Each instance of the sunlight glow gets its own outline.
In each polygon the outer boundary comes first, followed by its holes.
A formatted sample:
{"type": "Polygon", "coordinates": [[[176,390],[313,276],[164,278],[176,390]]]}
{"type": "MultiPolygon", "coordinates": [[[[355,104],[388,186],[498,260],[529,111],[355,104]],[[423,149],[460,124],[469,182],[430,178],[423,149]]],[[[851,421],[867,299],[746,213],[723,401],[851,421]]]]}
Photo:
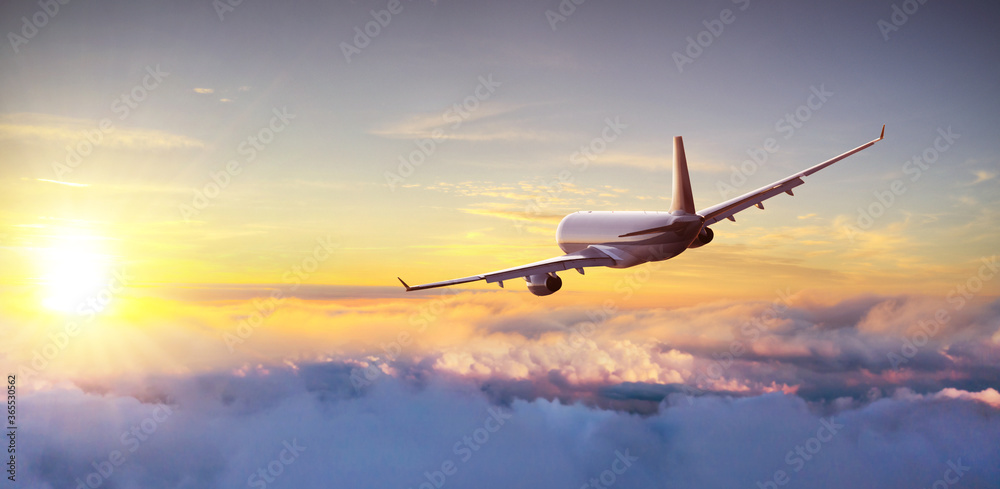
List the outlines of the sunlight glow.
{"type": "Polygon", "coordinates": [[[108,283],[108,258],[97,250],[92,237],[78,234],[70,234],[60,237],[52,246],[40,249],[39,264],[42,271],[40,278],[45,287],[42,305],[51,310],[62,312],[74,312],[84,306],[88,298],[96,299],[102,290],[108,283]]]}

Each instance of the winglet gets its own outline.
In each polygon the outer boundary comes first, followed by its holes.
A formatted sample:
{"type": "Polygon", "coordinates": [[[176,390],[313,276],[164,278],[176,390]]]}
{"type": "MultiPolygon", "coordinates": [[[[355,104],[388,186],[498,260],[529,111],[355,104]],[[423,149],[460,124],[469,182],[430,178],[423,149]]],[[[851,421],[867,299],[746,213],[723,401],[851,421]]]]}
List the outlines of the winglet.
{"type": "Polygon", "coordinates": [[[884,140],[885,123],[882,128],[881,134],[877,141],[881,141],[883,138],[884,140]]]}
{"type": "Polygon", "coordinates": [[[411,289],[411,287],[406,284],[401,278],[397,277],[397,278],[402,284],[405,287],[406,291],[410,291],[411,289]]]}

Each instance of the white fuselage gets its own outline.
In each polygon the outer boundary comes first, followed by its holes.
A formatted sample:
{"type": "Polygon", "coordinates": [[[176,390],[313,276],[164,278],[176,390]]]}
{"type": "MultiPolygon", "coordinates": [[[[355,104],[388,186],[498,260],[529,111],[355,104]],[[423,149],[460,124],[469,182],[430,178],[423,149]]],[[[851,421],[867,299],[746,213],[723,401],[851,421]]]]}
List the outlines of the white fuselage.
{"type": "Polygon", "coordinates": [[[610,246],[627,254],[614,268],[625,268],[648,262],[665,260],[676,256],[688,248],[702,228],[701,217],[693,214],[650,211],[581,211],[565,216],[559,225],[556,234],[557,243],[564,252],[570,253],[582,250],[590,246],[610,246]],[[666,228],[671,228],[644,234],[622,237],[622,235],[657,228],[666,228]]]}

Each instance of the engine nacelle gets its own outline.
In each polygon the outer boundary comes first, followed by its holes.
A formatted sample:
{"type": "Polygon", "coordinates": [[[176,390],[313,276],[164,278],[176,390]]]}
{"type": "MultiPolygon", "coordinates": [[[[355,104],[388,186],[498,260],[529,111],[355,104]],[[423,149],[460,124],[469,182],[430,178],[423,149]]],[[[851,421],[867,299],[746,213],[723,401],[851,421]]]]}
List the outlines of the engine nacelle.
{"type": "Polygon", "coordinates": [[[709,243],[714,239],[714,232],[710,228],[706,227],[701,230],[699,234],[696,238],[688,247],[689,249],[693,248],[697,248],[705,245],[709,243]]]}
{"type": "Polygon", "coordinates": [[[537,296],[544,296],[549,295],[559,290],[562,286],[562,279],[554,274],[550,274],[532,275],[525,278],[527,283],[527,287],[530,292],[537,296]]]}

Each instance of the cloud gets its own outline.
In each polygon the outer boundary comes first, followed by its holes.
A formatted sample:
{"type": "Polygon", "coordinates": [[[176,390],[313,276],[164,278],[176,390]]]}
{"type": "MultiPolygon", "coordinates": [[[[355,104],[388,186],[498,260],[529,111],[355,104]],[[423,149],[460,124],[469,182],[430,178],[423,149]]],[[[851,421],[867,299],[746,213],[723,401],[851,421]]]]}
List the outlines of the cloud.
{"type": "MultiPolygon", "coordinates": [[[[672,154],[655,152],[645,153],[614,151],[608,151],[594,156],[588,163],[599,166],[625,166],[638,168],[649,171],[668,172],[672,171],[673,159],[672,154]]],[[[718,174],[730,171],[729,167],[722,163],[703,160],[689,160],[689,169],[693,172],[698,172],[718,174]]]]}
{"type": "Polygon", "coordinates": [[[609,340],[594,341],[581,337],[578,342],[555,340],[543,342],[533,342],[508,338],[487,337],[483,340],[484,344],[443,351],[434,366],[437,370],[450,371],[464,376],[524,379],[542,376],[557,370],[568,382],[575,384],[599,383],[604,384],[615,384],[623,382],[644,382],[662,384],[683,383],[692,366],[693,359],[692,355],[673,350],[662,352],[628,340],[609,340]]]}
{"type": "MultiPolygon", "coordinates": [[[[26,379],[46,386],[65,378],[112,378],[121,370],[143,375],[204,372],[247,364],[332,360],[377,364],[389,370],[397,365],[420,365],[433,373],[512,385],[545,386],[548,398],[595,403],[602,388],[619,384],[682,385],[700,392],[754,395],[775,391],[793,392],[810,401],[831,401],[839,397],[864,398],[874,389],[884,394],[903,387],[925,394],[951,388],[974,392],[997,387],[1000,376],[1000,302],[977,298],[958,307],[935,297],[862,295],[835,301],[816,293],[783,291],[771,301],[716,301],[692,305],[630,306],[623,295],[602,293],[593,297],[605,307],[585,307],[527,300],[518,283],[510,283],[507,289],[448,290],[441,294],[406,294],[401,287],[371,287],[302,285],[291,291],[286,285],[195,285],[137,289],[116,299],[115,308],[123,315],[109,314],[87,323],[83,333],[42,368],[36,354],[53,341],[47,334],[65,329],[59,318],[31,318],[35,327],[19,331],[6,358],[12,365],[37,369],[24,372],[26,379]],[[254,313],[266,316],[256,326],[241,330],[254,313]],[[276,289],[285,292],[280,304],[268,299],[276,289]],[[129,311],[156,311],[130,320],[129,311]]],[[[567,298],[571,304],[587,303],[589,295],[579,292],[567,298]]],[[[13,293],[4,307],[25,300],[13,293]]],[[[10,316],[12,324],[28,320],[10,316]]]]}
{"type": "MultiPolygon", "coordinates": [[[[279,458],[287,443],[304,447],[270,487],[311,487],[332,481],[353,487],[418,487],[450,460],[459,470],[446,481],[457,487],[580,487],[609,467],[617,451],[639,457],[632,469],[616,475],[619,487],[647,487],[666,481],[679,487],[753,487],[782,471],[802,487],[928,487],[943,476],[949,461],[972,467],[962,478],[962,486],[986,485],[1000,476],[995,441],[1000,435],[1000,349],[993,338],[1000,327],[1000,302],[980,298],[958,307],[929,297],[862,295],[834,301],[818,293],[781,293],[772,301],[726,301],[630,308],[621,296],[601,296],[616,307],[599,309],[526,301],[521,294],[482,292],[419,297],[388,288],[301,286],[230,354],[219,337],[233,330],[274,287],[221,285],[160,291],[162,303],[116,304],[124,310],[160,311],[152,321],[101,319],[88,323],[41,374],[48,382],[20,377],[19,408],[24,414],[19,471],[27,487],[74,487],[118,450],[125,460],[106,481],[106,487],[242,487],[254,473],[279,458]],[[941,307],[950,307],[949,318],[923,340],[915,335],[941,307]],[[512,415],[498,431],[484,431],[492,409],[512,415]],[[817,431],[831,423],[844,426],[830,437],[817,431]],[[894,368],[888,354],[897,353],[906,361],[894,368]],[[141,431],[148,438],[137,445],[133,427],[141,431]],[[807,460],[796,448],[814,447],[807,460]],[[463,441],[481,439],[474,451],[463,441]],[[393,344],[406,332],[405,345],[393,344]]],[[[19,330],[5,359],[18,366],[64,325],[36,322],[31,332],[19,330]]]]}
{"type": "Polygon", "coordinates": [[[263,469],[271,487],[322,487],[332,483],[348,487],[434,487],[434,481],[456,487],[581,487],[602,477],[617,487],[752,487],[774,479],[778,470],[799,487],[929,487],[954,466],[968,467],[959,475],[961,487],[988,487],[1000,479],[1000,458],[994,446],[1000,435],[1000,417],[995,407],[972,399],[996,393],[950,392],[925,396],[902,390],[888,397],[861,402],[810,403],[794,395],[774,394],[739,398],[711,395],[695,397],[665,389],[666,399],[645,416],[535,398],[496,404],[489,399],[490,386],[439,376],[385,376],[360,389],[353,388],[349,364],[326,363],[252,367],[236,372],[183,377],[146,378],[80,387],[68,384],[20,396],[18,407],[25,415],[19,429],[18,478],[25,487],[73,487],[88,479],[116,488],[244,487],[263,469]]]}
{"type": "Polygon", "coordinates": [[[440,112],[412,114],[398,120],[387,122],[369,131],[370,134],[395,139],[432,139],[439,142],[444,140],[483,141],[550,141],[554,139],[566,139],[568,134],[537,128],[514,115],[530,105],[510,106],[493,101],[487,100],[482,102],[473,110],[457,111],[451,108],[440,112]]]}
{"type": "Polygon", "coordinates": [[[984,170],[978,170],[973,172],[973,173],[976,178],[970,185],[974,185],[988,181],[993,179],[997,177],[998,173],[994,171],[984,170]]]}
{"type": "Polygon", "coordinates": [[[103,131],[99,130],[99,121],[37,114],[16,114],[0,117],[0,140],[12,140],[22,142],[39,144],[74,145],[90,140],[97,140],[101,146],[129,149],[151,149],[204,148],[205,142],[185,136],[155,129],[133,128],[115,126],[113,120],[110,130],[103,131]]]}
{"type": "Polygon", "coordinates": [[[457,346],[440,348],[436,368],[468,376],[523,379],[536,379],[554,371],[573,384],[637,382],[652,384],[682,384],[710,391],[757,393],[793,389],[810,399],[864,396],[873,387],[886,392],[904,386],[924,392],[950,387],[979,390],[995,385],[1000,375],[1000,348],[990,340],[1000,327],[996,305],[982,301],[950,311],[945,322],[936,321],[944,303],[917,296],[860,296],[831,303],[819,301],[817,296],[799,293],[782,302],[722,302],[667,309],[623,309],[610,314],[579,309],[546,312],[516,307],[507,309],[502,319],[484,318],[478,321],[478,333],[457,346]]]}
{"type": "Polygon", "coordinates": [[[959,399],[974,400],[988,404],[995,408],[1000,409],[1000,393],[996,389],[990,388],[980,392],[969,392],[963,391],[953,388],[945,388],[934,396],[937,398],[944,398],[959,399]]]}
{"type": "Polygon", "coordinates": [[[63,185],[75,187],[87,187],[90,185],[88,184],[77,183],[60,181],[55,180],[47,179],[36,178],[35,180],[45,182],[63,185]]]}
{"type": "Polygon", "coordinates": [[[216,91],[215,90],[211,88],[195,88],[192,90],[196,93],[201,94],[212,94],[216,91]]]}
{"type": "Polygon", "coordinates": [[[566,216],[563,214],[554,214],[530,212],[526,210],[508,210],[493,208],[471,208],[469,209],[458,209],[461,211],[469,214],[500,218],[506,220],[538,222],[550,225],[556,225],[566,216]]]}
{"type": "MultiPolygon", "coordinates": [[[[495,184],[491,182],[464,182],[452,184],[443,182],[422,187],[428,190],[474,198],[490,200],[473,203],[459,210],[469,214],[493,217],[511,221],[524,221],[550,225],[556,225],[568,214],[587,207],[596,207],[603,208],[612,207],[629,197],[629,189],[605,185],[589,187],[580,186],[573,183],[555,180],[551,182],[539,182],[521,181],[514,184],[495,184]]],[[[551,230],[543,231],[551,236],[551,230]]]]}

